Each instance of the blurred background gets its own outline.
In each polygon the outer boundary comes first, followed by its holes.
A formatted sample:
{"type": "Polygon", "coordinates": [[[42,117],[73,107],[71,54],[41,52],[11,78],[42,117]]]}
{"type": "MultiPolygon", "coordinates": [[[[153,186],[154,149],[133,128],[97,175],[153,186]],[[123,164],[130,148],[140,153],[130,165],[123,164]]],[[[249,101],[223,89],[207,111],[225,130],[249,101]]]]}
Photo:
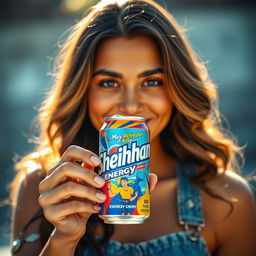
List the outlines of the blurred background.
{"type": "MultiPolygon", "coordinates": [[[[59,50],[58,43],[63,41],[67,35],[67,31],[82,15],[85,10],[98,1],[94,0],[2,0],[0,11],[0,118],[0,226],[0,255],[10,255],[6,252],[9,241],[10,208],[6,200],[9,194],[9,185],[15,174],[12,161],[18,156],[22,156],[33,149],[33,144],[27,143],[31,133],[31,122],[36,117],[38,108],[46,90],[51,87],[53,79],[49,74],[53,71],[53,61],[59,50]]],[[[245,149],[245,164],[242,170],[242,175],[247,175],[256,171],[256,135],[255,131],[256,123],[256,105],[255,101],[256,93],[256,68],[255,33],[256,25],[255,5],[253,1],[245,0],[159,0],[158,2],[168,9],[174,16],[180,25],[187,28],[187,35],[195,50],[202,60],[207,62],[207,66],[212,80],[218,85],[220,110],[227,120],[230,128],[238,141],[239,145],[247,145],[245,149]]]]}

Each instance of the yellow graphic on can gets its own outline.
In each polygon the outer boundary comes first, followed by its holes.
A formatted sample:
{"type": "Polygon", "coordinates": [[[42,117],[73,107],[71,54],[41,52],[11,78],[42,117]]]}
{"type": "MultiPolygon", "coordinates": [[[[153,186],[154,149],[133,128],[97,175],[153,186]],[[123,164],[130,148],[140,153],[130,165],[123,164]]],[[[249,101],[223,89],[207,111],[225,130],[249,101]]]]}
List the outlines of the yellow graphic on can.
{"type": "Polygon", "coordinates": [[[137,204],[137,210],[139,215],[144,215],[149,216],[150,214],[150,200],[149,187],[147,183],[146,188],[146,193],[138,199],[137,204]]]}

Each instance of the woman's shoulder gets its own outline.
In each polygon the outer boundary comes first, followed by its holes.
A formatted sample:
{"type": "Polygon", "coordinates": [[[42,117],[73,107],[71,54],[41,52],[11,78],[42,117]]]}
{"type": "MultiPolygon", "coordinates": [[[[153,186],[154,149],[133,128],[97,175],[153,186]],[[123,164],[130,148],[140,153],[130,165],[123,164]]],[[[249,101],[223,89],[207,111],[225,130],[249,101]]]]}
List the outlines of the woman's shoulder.
{"type": "Polygon", "coordinates": [[[253,199],[253,193],[251,188],[247,180],[237,173],[233,171],[227,170],[225,172],[219,171],[215,177],[207,182],[207,185],[211,190],[216,191],[217,194],[226,199],[235,203],[242,203],[243,201],[244,200],[249,199],[253,199]]]}
{"type": "Polygon", "coordinates": [[[16,198],[17,200],[19,196],[26,195],[31,195],[36,193],[34,192],[38,192],[38,186],[39,184],[45,176],[45,172],[41,169],[39,168],[36,168],[32,169],[28,169],[18,174],[13,185],[14,189],[16,189],[16,198]]]}
{"type": "Polygon", "coordinates": [[[13,199],[13,203],[14,205],[21,202],[24,204],[24,202],[29,201],[31,202],[31,199],[37,197],[39,193],[38,188],[39,183],[43,180],[45,176],[45,172],[42,169],[36,168],[32,169],[28,169],[17,174],[17,175],[12,186],[15,191],[15,194],[13,199]]]}
{"type": "Polygon", "coordinates": [[[219,171],[217,175],[206,183],[207,188],[210,193],[202,192],[203,196],[203,201],[206,207],[211,211],[211,215],[214,215],[219,222],[222,219],[228,219],[228,216],[239,216],[239,214],[243,214],[245,209],[249,211],[255,210],[255,202],[253,193],[247,180],[240,175],[233,171],[227,170],[224,172],[219,171]],[[214,213],[210,210],[215,209],[214,213]]]}
{"type": "MultiPolygon", "coordinates": [[[[31,219],[40,209],[40,207],[38,203],[38,199],[39,195],[38,186],[41,181],[45,176],[44,172],[40,169],[30,169],[19,174],[16,178],[15,183],[13,186],[16,191],[14,195],[12,205],[13,209],[12,220],[12,236],[13,240],[18,234],[31,219]]],[[[31,225],[27,232],[35,231],[38,227],[31,225]]]]}
{"type": "Polygon", "coordinates": [[[256,223],[255,219],[256,213],[256,207],[253,193],[247,181],[240,175],[232,171],[226,171],[224,172],[219,172],[216,177],[207,182],[206,184],[209,190],[210,194],[204,191],[202,193],[204,209],[204,215],[206,220],[206,224],[210,230],[212,230],[217,244],[223,244],[227,245],[227,252],[235,250],[235,249],[229,249],[236,240],[236,246],[233,245],[236,249],[239,244],[242,248],[246,243],[247,247],[251,245],[252,239],[255,235],[256,227],[256,223]]]}

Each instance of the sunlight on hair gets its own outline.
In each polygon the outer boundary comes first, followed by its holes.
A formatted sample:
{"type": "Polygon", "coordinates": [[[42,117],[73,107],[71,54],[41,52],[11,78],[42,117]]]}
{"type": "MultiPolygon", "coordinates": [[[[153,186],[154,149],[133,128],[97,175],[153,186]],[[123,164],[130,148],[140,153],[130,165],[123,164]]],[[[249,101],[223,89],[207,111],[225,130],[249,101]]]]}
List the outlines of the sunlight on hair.
{"type": "MultiPolygon", "coordinates": [[[[30,173],[36,170],[41,168],[41,165],[40,164],[35,162],[36,161],[31,160],[29,161],[28,161],[24,163],[24,167],[26,167],[27,173],[30,173]]],[[[37,154],[38,156],[38,153],[34,153],[32,154],[37,154]]],[[[35,156],[36,155],[32,156],[35,157],[35,156]]],[[[37,155],[36,157],[38,157],[37,155]]]]}

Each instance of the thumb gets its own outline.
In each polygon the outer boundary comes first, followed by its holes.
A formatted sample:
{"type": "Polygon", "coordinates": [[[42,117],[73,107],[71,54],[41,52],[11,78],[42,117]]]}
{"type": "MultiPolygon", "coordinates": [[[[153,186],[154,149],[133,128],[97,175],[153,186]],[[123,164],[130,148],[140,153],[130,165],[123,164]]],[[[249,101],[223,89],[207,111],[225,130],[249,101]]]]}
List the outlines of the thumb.
{"type": "Polygon", "coordinates": [[[156,184],[158,180],[158,176],[156,174],[152,173],[150,173],[150,192],[153,191],[156,184]]]}

